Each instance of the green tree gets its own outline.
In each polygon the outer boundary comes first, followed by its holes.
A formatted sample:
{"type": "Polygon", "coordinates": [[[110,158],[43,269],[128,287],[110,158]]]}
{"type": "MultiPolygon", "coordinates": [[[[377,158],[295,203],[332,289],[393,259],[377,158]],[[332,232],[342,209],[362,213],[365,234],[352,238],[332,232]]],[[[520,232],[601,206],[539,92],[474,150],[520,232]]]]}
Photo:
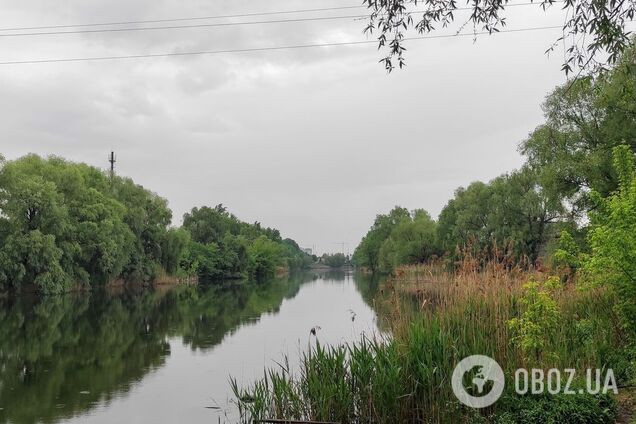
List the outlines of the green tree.
{"type": "Polygon", "coordinates": [[[563,230],[560,235],[558,244],[558,248],[553,255],[553,264],[559,272],[561,272],[568,279],[572,278],[580,267],[581,263],[581,249],[570,232],[563,230]]]}
{"type": "Polygon", "coordinates": [[[380,249],[379,256],[379,267],[382,272],[391,272],[395,267],[406,264],[411,264],[424,262],[430,259],[434,255],[438,253],[436,223],[426,211],[420,209],[414,211],[408,219],[405,219],[395,226],[390,235],[383,243],[380,249]]]}
{"type": "Polygon", "coordinates": [[[453,253],[457,246],[464,246],[470,243],[474,243],[479,246],[490,244],[490,230],[488,216],[488,210],[491,204],[492,193],[487,184],[480,182],[473,182],[466,188],[461,187],[457,189],[454,196],[441,211],[438,222],[438,237],[442,247],[445,251],[453,253]]]}
{"type": "Polygon", "coordinates": [[[211,243],[205,244],[192,241],[188,245],[180,264],[183,269],[190,273],[196,274],[202,281],[209,281],[226,277],[226,276],[221,264],[221,255],[219,247],[216,243],[211,243]]]}
{"type": "Polygon", "coordinates": [[[167,229],[171,219],[171,213],[165,200],[127,179],[116,177],[112,182],[98,169],[82,164],[71,163],[56,157],[43,159],[35,155],[28,155],[17,160],[2,163],[0,173],[0,236],[4,242],[4,259],[0,273],[17,279],[13,287],[26,284],[34,284],[42,291],[64,291],[74,284],[99,284],[118,277],[150,281],[161,267],[173,267],[178,253],[173,250],[183,246],[172,243],[167,229]],[[51,278],[42,275],[44,268],[25,246],[32,246],[33,252],[39,252],[50,271],[51,278]],[[162,247],[174,249],[169,253],[162,253],[162,247]],[[25,268],[23,272],[18,265],[12,265],[7,258],[25,268]],[[13,246],[11,253],[8,246],[13,246]]]}
{"type": "Polygon", "coordinates": [[[167,231],[165,238],[163,238],[161,248],[161,262],[164,266],[166,272],[173,274],[179,270],[179,266],[185,255],[186,248],[190,242],[190,234],[185,230],[180,228],[178,229],[172,228],[167,231]]]}
{"type": "Polygon", "coordinates": [[[491,202],[488,208],[489,222],[492,238],[502,245],[513,242],[513,250],[517,258],[524,256],[528,258],[532,264],[536,262],[549,237],[554,234],[554,224],[562,220],[563,211],[561,203],[547,196],[540,186],[535,172],[525,166],[520,170],[497,178],[490,183],[491,196],[491,202]]]}
{"type": "Polygon", "coordinates": [[[636,177],[634,155],[628,146],[619,146],[614,149],[614,166],[618,177],[619,187],[617,191],[604,198],[598,193],[593,193],[592,198],[597,207],[590,215],[591,226],[588,238],[591,251],[589,255],[584,256],[583,266],[589,277],[598,283],[604,284],[614,289],[618,295],[618,305],[624,320],[625,328],[633,335],[636,325],[636,177]]]}
{"type": "Polygon", "coordinates": [[[473,183],[466,188],[459,188],[440,214],[438,228],[439,243],[444,250],[452,254],[459,248],[469,251],[477,256],[484,252],[490,253],[494,247],[512,246],[511,251],[518,260],[525,256],[533,263],[537,260],[552,231],[553,225],[561,220],[563,211],[561,203],[548,197],[540,186],[535,172],[525,167],[518,171],[498,177],[487,184],[480,182],[473,183]]]}
{"type": "Polygon", "coordinates": [[[62,250],[55,245],[55,239],[53,235],[44,235],[38,229],[23,233],[16,233],[8,236],[0,249],[0,286],[7,288],[19,288],[26,283],[33,283],[42,293],[61,293],[70,286],[71,278],[60,266],[60,260],[63,254],[62,250]]]}
{"type": "Polygon", "coordinates": [[[410,219],[410,214],[408,210],[404,208],[396,206],[387,215],[377,215],[373,225],[364,237],[354,253],[355,262],[360,266],[369,268],[372,272],[379,269],[379,254],[383,243],[390,235],[392,231],[401,221],[410,219]]]}
{"type": "Polygon", "coordinates": [[[294,240],[287,238],[282,241],[282,244],[286,250],[286,254],[285,255],[287,258],[288,267],[293,270],[300,270],[309,268],[310,266],[316,259],[304,252],[294,240]]]}
{"type": "Polygon", "coordinates": [[[546,122],[534,130],[520,146],[520,151],[526,156],[528,166],[538,171],[540,183],[548,196],[569,206],[575,216],[583,216],[592,206],[589,196],[591,189],[605,197],[618,188],[618,179],[612,165],[612,148],[624,144],[629,145],[632,151],[636,151],[636,53],[636,48],[631,48],[625,52],[617,66],[607,73],[594,78],[580,78],[556,89],[549,95],[543,106],[546,122]]]}
{"type": "Polygon", "coordinates": [[[161,247],[171,221],[172,213],[168,207],[166,199],[135,184],[130,178],[116,178],[112,185],[112,192],[117,200],[125,206],[124,221],[132,232],[134,236],[134,242],[129,256],[130,260],[124,270],[124,277],[134,281],[151,281],[162,266],[161,261],[162,254],[161,247]]]}
{"type": "Polygon", "coordinates": [[[324,254],[322,258],[323,258],[323,262],[328,266],[334,268],[338,268],[344,266],[346,263],[347,259],[343,253],[337,253],[333,254],[324,254]]]}
{"type": "Polygon", "coordinates": [[[228,211],[223,205],[219,204],[213,208],[205,206],[193,209],[184,215],[183,228],[191,234],[193,245],[189,248],[183,265],[187,267],[202,267],[195,272],[202,278],[210,280],[250,276],[260,279],[273,275],[276,266],[298,269],[306,268],[311,262],[310,258],[298,247],[297,243],[290,239],[282,240],[279,230],[271,228],[263,228],[259,222],[251,224],[242,221],[228,211]]]}
{"type": "Polygon", "coordinates": [[[238,220],[234,215],[230,214],[221,203],[213,208],[205,206],[198,208],[193,208],[190,212],[185,214],[183,218],[183,227],[189,231],[194,241],[201,243],[219,243],[226,233],[238,234],[240,230],[240,225],[238,220]]]}
{"type": "Polygon", "coordinates": [[[269,239],[265,235],[261,235],[248,247],[248,256],[249,260],[248,271],[250,275],[259,280],[271,277],[275,274],[276,267],[284,264],[284,251],[281,245],[269,239]]]}

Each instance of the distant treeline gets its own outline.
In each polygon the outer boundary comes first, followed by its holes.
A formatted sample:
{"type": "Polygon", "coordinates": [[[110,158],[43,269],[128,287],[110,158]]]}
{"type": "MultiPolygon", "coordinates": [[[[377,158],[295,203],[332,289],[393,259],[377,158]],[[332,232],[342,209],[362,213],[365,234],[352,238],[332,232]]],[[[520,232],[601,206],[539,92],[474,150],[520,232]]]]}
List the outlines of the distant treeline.
{"type": "Polygon", "coordinates": [[[130,179],[115,176],[112,181],[99,169],[83,164],[72,163],[56,157],[44,159],[33,154],[13,161],[5,161],[0,155],[0,290],[19,289],[27,285],[45,293],[59,293],[80,285],[90,286],[102,284],[115,279],[142,282],[152,281],[160,275],[193,276],[208,280],[249,276],[258,279],[272,276],[278,268],[300,268],[308,265],[312,259],[302,252],[293,240],[281,238],[278,230],[261,227],[260,223],[248,224],[239,220],[222,206],[195,208],[184,217],[184,225],[180,228],[170,228],[172,216],[166,200],[136,184],[130,179]]]}
{"type": "Polygon", "coordinates": [[[343,253],[339,253],[329,254],[326,253],[322,255],[321,260],[322,263],[332,268],[339,268],[344,266],[349,263],[349,257],[344,255],[343,253]]]}
{"type": "Polygon", "coordinates": [[[605,198],[619,189],[620,179],[613,163],[613,149],[624,144],[633,153],[636,149],[636,50],[632,48],[624,53],[619,64],[611,70],[596,77],[579,78],[555,89],[544,102],[545,123],[536,128],[518,148],[527,160],[521,169],[498,177],[487,183],[474,182],[466,187],[460,187],[442,210],[436,223],[424,210],[411,212],[398,206],[385,215],[379,215],[354,253],[354,262],[372,270],[391,271],[395,266],[426,261],[435,256],[443,256],[452,262],[468,256],[486,261],[496,257],[517,264],[533,264],[551,257],[553,252],[574,241],[583,252],[589,248],[587,214],[599,207],[593,196],[605,198]]]}

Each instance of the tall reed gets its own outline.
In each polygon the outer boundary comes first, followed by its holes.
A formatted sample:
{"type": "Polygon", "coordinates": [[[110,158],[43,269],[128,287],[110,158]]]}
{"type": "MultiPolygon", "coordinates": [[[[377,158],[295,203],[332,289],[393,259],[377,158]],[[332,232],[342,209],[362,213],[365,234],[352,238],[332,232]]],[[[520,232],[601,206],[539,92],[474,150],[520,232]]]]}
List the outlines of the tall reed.
{"type": "MultiPolygon", "coordinates": [[[[514,342],[508,322],[522,314],[523,284],[530,280],[543,281],[548,276],[537,270],[511,266],[501,260],[477,263],[465,258],[452,273],[439,264],[398,267],[393,276],[384,283],[378,306],[388,321],[392,336],[383,338],[364,337],[357,343],[326,347],[319,343],[302,357],[300,371],[294,374],[287,365],[268,370],[264,378],[245,389],[233,386],[244,422],[265,418],[308,420],[349,423],[437,422],[442,423],[477,422],[496,417],[504,407],[498,404],[478,412],[461,406],[452,392],[450,381],[453,369],[460,360],[472,354],[488,355],[498,361],[508,379],[519,367],[598,368],[612,366],[613,352],[620,348],[620,330],[612,306],[612,295],[602,290],[584,291],[567,284],[554,295],[561,317],[540,355],[530,355],[514,342]]],[[[505,396],[514,396],[509,380],[505,396]]]]}

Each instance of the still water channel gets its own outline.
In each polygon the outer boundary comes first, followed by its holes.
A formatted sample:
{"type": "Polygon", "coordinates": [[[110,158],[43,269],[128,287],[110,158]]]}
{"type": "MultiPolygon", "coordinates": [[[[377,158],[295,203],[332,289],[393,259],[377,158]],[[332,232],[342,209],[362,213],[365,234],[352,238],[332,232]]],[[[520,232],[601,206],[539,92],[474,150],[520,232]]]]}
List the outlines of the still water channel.
{"type": "Polygon", "coordinates": [[[264,367],[274,366],[287,354],[292,361],[317,338],[322,344],[358,340],[362,334],[379,334],[378,317],[372,305],[379,284],[368,277],[347,273],[309,273],[261,284],[234,284],[227,286],[186,286],[164,289],[75,294],[41,299],[27,296],[0,299],[0,423],[173,423],[177,422],[198,423],[233,422],[237,419],[228,380],[231,375],[244,385],[263,375],[264,367]],[[310,328],[320,327],[315,338],[310,333],[310,328]]]}

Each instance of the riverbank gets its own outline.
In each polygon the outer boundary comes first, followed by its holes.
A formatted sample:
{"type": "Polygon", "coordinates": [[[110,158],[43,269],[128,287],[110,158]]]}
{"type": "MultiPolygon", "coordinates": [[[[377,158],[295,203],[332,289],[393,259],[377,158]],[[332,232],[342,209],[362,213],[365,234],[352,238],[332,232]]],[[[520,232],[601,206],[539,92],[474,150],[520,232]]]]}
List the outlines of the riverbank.
{"type": "Polygon", "coordinates": [[[497,422],[613,423],[618,417],[618,401],[611,393],[594,395],[585,393],[548,395],[520,395],[515,392],[512,378],[517,368],[574,369],[578,371],[573,383],[577,388],[585,388],[584,369],[612,369],[620,387],[633,382],[633,356],[623,343],[624,335],[613,307],[615,303],[614,295],[603,289],[578,290],[573,284],[562,284],[545,272],[505,267],[492,261],[481,269],[465,267],[451,273],[436,265],[401,266],[382,286],[377,307],[385,311],[392,334],[390,339],[369,338],[359,343],[330,346],[317,345],[313,351],[301,358],[302,370],[300,374],[292,374],[280,369],[270,369],[266,377],[248,388],[239,388],[236,393],[242,408],[244,421],[267,418],[378,423],[407,422],[497,422]],[[477,410],[463,406],[453,394],[449,383],[455,364],[472,353],[493,357],[502,367],[507,382],[502,398],[491,407],[477,410]]]}
{"type": "Polygon", "coordinates": [[[324,264],[324,263],[315,262],[310,265],[310,270],[317,271],[353,271],[354,269],[351,265],[347,265],[339,266],[335,267],[324,264]]]}

